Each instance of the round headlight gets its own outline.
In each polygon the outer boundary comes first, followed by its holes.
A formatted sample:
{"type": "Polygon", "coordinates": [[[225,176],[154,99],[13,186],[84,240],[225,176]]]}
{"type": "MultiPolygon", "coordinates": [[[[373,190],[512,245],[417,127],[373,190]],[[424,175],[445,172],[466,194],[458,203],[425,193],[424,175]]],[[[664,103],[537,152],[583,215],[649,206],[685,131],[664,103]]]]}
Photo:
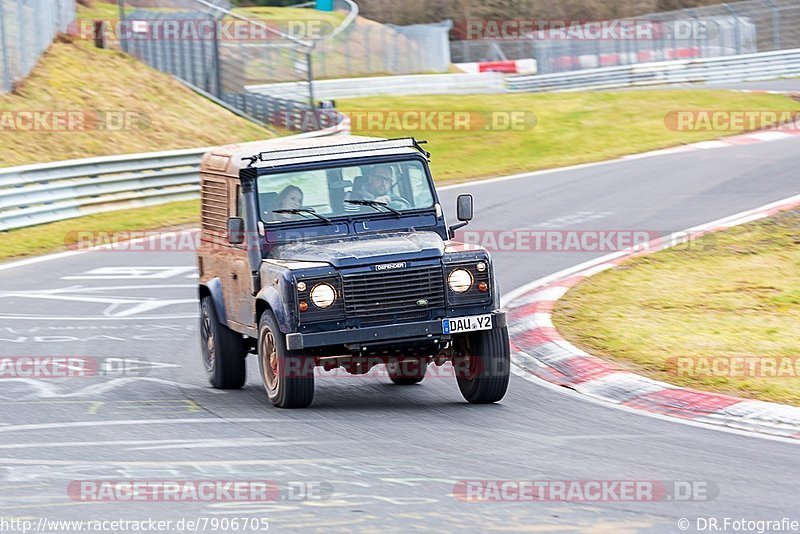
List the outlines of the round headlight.
{"type": "Polygon", "coordinates": [[[336,298],[336,294],[334,288],[328,284],[323,283],[317,285],[311,290],[310,297],[315,306],[324,309],[330,307],[334,302],[336,298]]]}
{"type": "Polygon", "coordinates": [[[467,291],[471,286],[473,281],[472,276],[467,270],[461,269],[455,269],[448,275],[448,282],[450,289],[457,293],[462,293],[467,291]]]}

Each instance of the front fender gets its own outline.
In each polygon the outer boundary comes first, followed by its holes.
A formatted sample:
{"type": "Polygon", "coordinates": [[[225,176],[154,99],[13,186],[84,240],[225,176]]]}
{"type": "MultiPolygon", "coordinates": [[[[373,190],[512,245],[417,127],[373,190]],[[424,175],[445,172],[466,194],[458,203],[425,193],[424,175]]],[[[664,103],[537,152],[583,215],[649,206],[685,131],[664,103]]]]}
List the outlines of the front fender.
{"type": "Polygon", "coordinates": [[[200,296],[202,299],[202,287],[207,290],[211,297],[218,320],[223,326],[228,326],[227,317],[224,304],[221,281],[219,278],[213,278],[207,282],[200,284],[200,296]]]}
{"type": "Polygon", "coordinates": [[[264,302],[269,309],[273,312],[279,327],[282,333],[291,333],[294,331],[292,327],[292,320],[291,313],[278,291],[274,286],[269,286],[263,288],[257,295],[257,301],[264,302]]]}

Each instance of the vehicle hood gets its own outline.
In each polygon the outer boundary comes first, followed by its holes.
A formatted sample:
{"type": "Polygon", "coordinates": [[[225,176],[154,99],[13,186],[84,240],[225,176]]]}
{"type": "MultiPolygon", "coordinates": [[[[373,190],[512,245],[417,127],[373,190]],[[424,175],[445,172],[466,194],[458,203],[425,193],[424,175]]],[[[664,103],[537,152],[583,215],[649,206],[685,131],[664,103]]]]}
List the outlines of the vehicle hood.
{"type": "Polygon", "coordinates": [[[440,236],[433,232],[423,231],[373,234],[368,236],[350,236],[346,238],[323,238],[306,240],[277,246],[270,252],[270,258],[289,261],[324,262],[339,267],[354,266],[375,263],[442,257],[444,253],[444,243],[440,236]]]}

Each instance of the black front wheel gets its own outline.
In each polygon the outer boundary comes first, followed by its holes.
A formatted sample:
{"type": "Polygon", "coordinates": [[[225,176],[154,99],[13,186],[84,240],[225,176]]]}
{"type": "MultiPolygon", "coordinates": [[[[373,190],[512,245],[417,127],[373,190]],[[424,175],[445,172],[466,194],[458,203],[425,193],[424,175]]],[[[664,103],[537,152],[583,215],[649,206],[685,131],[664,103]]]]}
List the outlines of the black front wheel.
{"type": "Polygon", "coordinates": [[[500,401],[506,394],[510,377],[510,348],[507,327],[502,327],[465,334],[458,340],[459,354],[454,361],[458,386],[465,400],[472,404],[486,404],[500,401]]]}
{"type": "Polygon", "coordinates": [[[219,389],[238,389],[243,387],[246,381],[246,369],[245,360],[247,353],[247,348],[243,336],[231,330],[220,322],[211,296],[204,296],[201,301],[201,321],[200,325],[201,347],[204,366],[210,382],[213,387],[219,389]]]}
{"type": "Polygon", "coordinates": [[[305,408],[313,402],[315,384],[314,377],[314,358],[306,358],[288,351],[285,344],[285,336],[280,332],[276,319],[270,310],[264,312],[259,322],[258,350],[260,371],[263,384],[270,402],[275,406],[281,408],[305,408]]]}

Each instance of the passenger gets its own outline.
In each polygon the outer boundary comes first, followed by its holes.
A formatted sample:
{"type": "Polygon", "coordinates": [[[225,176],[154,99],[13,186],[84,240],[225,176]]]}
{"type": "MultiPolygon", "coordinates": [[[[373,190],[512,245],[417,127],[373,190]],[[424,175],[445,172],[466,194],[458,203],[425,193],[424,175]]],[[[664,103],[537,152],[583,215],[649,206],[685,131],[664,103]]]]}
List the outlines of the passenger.
{"type": "MultiPolygon", "coordinates": [[[[280,192],[277,198],[275,209],[298,209],[302,208],[304,195],[302,191],[299,187],[293,185],[289,185],[280,192]]],[[[292,220],[298,219],[298,215],[286,213],[274,213],[274,218],[279,221],[292,220]]]]}

